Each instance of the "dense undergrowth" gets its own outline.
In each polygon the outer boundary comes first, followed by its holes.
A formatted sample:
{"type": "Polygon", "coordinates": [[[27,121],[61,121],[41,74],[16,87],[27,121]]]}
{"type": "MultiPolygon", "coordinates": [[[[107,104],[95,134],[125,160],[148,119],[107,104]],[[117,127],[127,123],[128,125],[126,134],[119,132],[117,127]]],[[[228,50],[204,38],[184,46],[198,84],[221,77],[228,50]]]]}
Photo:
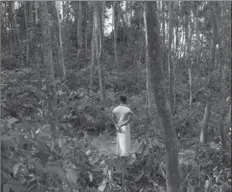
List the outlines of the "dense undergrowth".
{"type": "MultiPolygon", "coordinates": [[[[62,82],[58,79],[54,82],[55,86],[57,103],[55,108],[57,132],[55,139],[51,134],[48,117],[46,75],[40,77],[35,69],[29,68],[3,68],[2,74],[1,131],[1,154],[2,162],[1,166],[2,186],[3,191],[25,192],[36,191],[132,191],[155,191],[160,192],[165,191],[165,152],[159,120],[154,109],[152,122],[148,121],[147,114],[144,72],[145,68],[141,65],[141,78],[135,86],[130,67],[123,72],[119,69],[114,72],[107,68],[108,74],[106,78],[107,96],[107,103],[103,106],[99,99],[97,73],[95,73],[95,82],[96,92],[90,95],[88,86],[89,80],[86,75],[90,72],[86,68],[69,70],[66,83],[62,82]],[[99,154],[97,146],[90,146],[91,138],[108,133],[114,136],[115,130],[111,121],[111,111],[117,103],[117,96],[122,93],[128,93],[130,106],[139,118],[133,124],[132,135],[138,147],[130,159],[122,159],[99,154]]],[[[230,170],[231,164],[230,152],[222,150],[220,143],[218,123],[219,117],[217,106],[213,110],[209,125],[211,142],[206,146],[199,145],[200,126],[204,111],[204,91],[198,95],[191,113],[188,108],[188,87],[184,73],[180,72],[177,82],[177,103],[176,112],[173,117],[173,122],[178,134],[180,152],[179,156],[183,180],[181,187],[187,192],[193,187],[199,191],[209,190],[217,192],[230,190],[231,176],[230,170]]],[[[204,78],[200,78],[200,75],[196,73],[199,77],[193,81],[195,93],[201,89],[204,83],[204,78]]],[[[105,63],[110,63],[113,57],[107,56],[105,63]]],[[[5,57],[2,61],[9,62],[12,58],[5,57]]],[[[76,64],[69,62],[70,67],[76,64]]],[[[122,62],[127,59],[122,57],[122,62]]]]}

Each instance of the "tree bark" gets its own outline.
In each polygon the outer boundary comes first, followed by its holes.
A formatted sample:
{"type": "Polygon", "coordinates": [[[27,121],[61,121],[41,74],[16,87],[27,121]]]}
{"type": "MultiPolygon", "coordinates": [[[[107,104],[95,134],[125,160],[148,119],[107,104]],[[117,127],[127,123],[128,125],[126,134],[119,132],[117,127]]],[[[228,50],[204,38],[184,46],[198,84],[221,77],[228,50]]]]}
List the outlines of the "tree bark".
{"type": "MultiPolygon", "coordinates": [[[[176,109],[176,72],[177,74],[176,70],[176,67],[178,62],[179,56],[178,52],[179,42],[179,26],[178,15],[176,16],[177,18],[176,29],[175,33],[176,39],[175,43],[175,47],[174,47],[176,55],[176,59],[173,66],[173,108],[175,112],[176,109]]],[[[179,8],[178,1],[175,5],[175,1],[174,4],[179,10],[179,8]]]]}
{"type": "Polygon", "coordinates": [[[163,56],[162,58],[163,64],[163,70],[165,74],[165,68],[166,70],[165,63],[166,63],[165,60],[165,34],[166,30],[165,25],[165,3],[166,2],[162,1],[162,33],[163,31],[162,43],[163,47],[162,45],[163,53],[162,52],[163,56]]]}
{"type": "MultiPolygon", "coordinates": [[[[191,15],[190,11],[188,11],[189,13],[185,15],[185,41],[187,44],[187,50],[185,54],[185,65],[186,67],[188,62],[188,68],[189,84],[189,103],[190,111],[192,108],[192,104],[193,106],[192,99],[193,101],[192,88],[192,67],[190,53],[192,37],[193,31],[193,27],[191,19],[191,15]],[[188,26],[191,25],[190,32],[189,31],[188,26]]],[[[186,4],[188,3],[186,2],[185,2],[186,4]]]]}
{"type": "Polygon", "coordinates": [[[77,56],[77,60],[79,57],[80,51],[82,48],[83,41],[82,40],[82,1],[78,1],[76,2],[78,6],[77,19],[77,41],[78,47],[77,56]]]}
{"type": "Polygon", "coordinates": [[[115,62],[116,66],[118,65],[117,52],[117,36],[118,20],[118,8],[117,10],[118,6],[117,8],[118,4],[117,6],[118,2],[116,1],[113,2],[112,17],[113,28],[114,36],[114,50],[115,62]]]}
{"type": "Polygon", "coordinates": [[[25,2],[23,3],[24,7],[24,16],[25,28],[26,42],[26,65],[28,68],[29,58],[29,41],[28,26],[27,11],[27,2],[25,2]]]}
{"type": "Polygon", "coordinates": [[[93,76],[94,70],[95,54],[95,41],[94,43],[95,39],[95,32],[94,27],[93,25],[92,33],[91,48],[91,52],[92,54],[91,59],[90,74],[90,95],[92,95],[93,89],[93,76]]]}
{"type": "MultiPolygon", "coordinates": [[[[189,82],[189,106],[191,111],[193,104],[193,100],[192,85],[192,60],[190,56],[190,50],[191,46],[192,38],[194,28],[193,24],[194,25],[191,21],[192,24],[190,25],[191,27],[190,35],[188,45],[188,66],[189,82]]],[[[191,19],[191,16],[190,17],[191,19]]]]}
{"type": "Polygon", "coordinates": [[[56,2],[53,3],[55,3],[55,7],[57,15],[58,30],[59,38],[59,55],[60,61],[59,61],[61,66],[60,67],[62,72],[61,75],[61,79],[64,80],[66,79],[66,71],[64,62],[64,58],[63,47],[62,34],[60,22],[59,12],[57,6],[56,2]]]}
{"type": "Polygon", "coordinates": [[[230,149],[230,144],[231,142],[229,137],[225,129],[224,118],[221,118],[220,121],[220,126],[219,124],[220,130],[220,136],[221,140],[222,148],[228,150],[226,149],[230,149]]]}
{"type": "Polygon", "coordinates": [[[94,42],[95,46],[96,58],[98,66],[99,79],[100,95],[101,100],[104,105],[106,97],[105,92],[104,74],[104,73],[102,64],[100,60],[101,56],[102,45],[101,44],[101,38],[100,21],[99,6],[99,2],[93,2],[94,8],[94,42]]]}
{"type": "Polygon", "coordinates": [[[146,12],[147,8],[146,7],[146,2],[144,5],[144,10],[143,14],[144,20],[144,24],[145,40],[145,48],[146,70],[146,83],[147,99],[148,116],[149,123],[151,121],[152,111],[152,95],[151,90],[152,92],[151,85],[151,79],[150,64],[149,51],[148,42],[147,25],[146,12]]]}
{"type": "Polygon", "coordinates": [[[199,49],[201,45],[200,44],[200,28],[199,30],[200,24],[198,19],[199,15],[199,12],[197,8],[198,8],[196,4],[194,4],[193,13],[195,17],[195,21],[196,25],[195,24],[196,35],[197,43],[196,52],[195,56],[196,54],[196,66],[199,66],[200,60],[200,49],[199,49]]]}
{"type": "Polygon", "coordinates": [[[13,21],[15,28],[16,32],[16,36],[18,41],[19,46],[21,50],[20,55],[21,65],[23,68],[23,55],[22,51],[23,49],[21,41],[19,34],[18,28],[17,25],[16,17],[15,13],[14,9],[15,11],[14,1],[12,4],[13,17],[14,23],[13,21]]]}
{"type": "Polygon", "coordinates": [[[40,17],[41,22],[43,42],[43,50],[44,64],[47,66],[48,70],[48,81],[47,85],[48,95],[48,108],[49,112],[48,116],[50,125],[51,125],[51,129],[53,136],[54,137],[55,137],[56,131],[56,117],[54,109],[54,106],[56,102],[54,89],[53,85],[54,81],[54,72],[53,59],[52,44],[51,31],[49,25],[49,21],[50,19],[48,15],[47,2],[45,1],[40,1],[39,4],[41,12],[41,19],[40,17]]]}
{"type": "Polygon", "coordinates": [[[173,19],[173,2],[169,1],[171,2],[167,2],[169,3],[169,33],[168,50],[168,68],[169,84],[169,99],[171,110],[172,112],[173,110],[173,68],[171,63],[172,61],[171,62],[171,57],[172,49],[171,51],[172,46],[171,48],[173,37],[173,25],[172,27],[173,19]]]}
{"type": "Polygon", "coordinates": [[[100,43],[102,48],[101,49],[101,59],[103,56],[103,52],[104,36],[104,25],[105,19],[104,15],[105,11],[105,3],[103,0],[100,4],[99,8],[100,14],[99,18],[100,20],[100,27],[101,37],[101,41],[100,43]]]}
{"type": "MultiPolygon", "coordinates": [[[[33,31],[34,33],[33,26],[34,22],[33,17],[33,1],[29,1],[28,3],[29,5],[29,11],[28,22],[29,32],[28,33],[29,39],[30,41],[33,37],[33,31]]],[[[29,46],[30,48],[32,47],[30,46],[29,46]]]]}
{"type": "MultiPolygon", "coordinates": [[[[222,147],[224,149],[230,149],[230,146],[231,140],[227,133],[228,133],[228,128],[231,127],[231,122],[227,121],[231,119],[231,102],[228,100],[227,102],[230,106],[229,114],[225,115],[224,108],[222,108],[221,116],[220,121],[220,135],[222,147]]],[[[221,91],[220,95],[223,100],[226,100],[226,94],[225,96],[226,91],[225,82],[226,82],[225,75],[225,63],[224,61],[225,55],[223,55],[221,39],[222,39],[223,34],[219,33],[216,33],[215,39],[217,39],[218,40],[219,48],[217,55],[217,60],[219,63],[219,67],[218,65],[220,75],[220,79],[221,91]]],[[[221,29],[221,14],[222,8],[220,3],[216,2],[215,3],[215,17],[214,15],[215,20],[213,24],[215,25],[214,27],[219,29],[219,31],[223,31],[221,29]]]]}
{"type": "Polygon", "coordinates": [[[39,2],[35,1],[35,24],[37,24],[39,20],[38,11],[38,3],[39,2]]]}
{"type": "Polygon", "coordinates": [[[85,9],[84,20],[84,24],[85,30],[84,28],[85,32],[84,42],[85,50],[85,57],[87,58],[89,56],[88,51],[88,38],[90,26],[90,23],[88,21],[92,18],[88,15],[90,14],[89,12],[89,8],[88,3],[87,1],[84,7],[85,8],[84,11],[85,9]]]}
{"type": "Polygon", "coordinates": [[[207,144],[208,142],[208,138],[209,140],[208,135],[209,137],[208,130],[208,123],[210,118],[211,112],[211,107],[212,105],[210,100],[211,94],[212,93],[208,93],[207,96],[207,103],[206,103],[204,115],[201,128],[200,141],[201,144],[207,144]]]}
{"type": "Polygon", "coordinates": [[[176,136],[176,132],[173,126],[171,115],[171,111],[170,106],[167,100],[167,98],[165,86],[161,60],[160,55],[161,51],[160,42],[160,35],[159,37],[160,29],[159,24],[156,13],[157,9],[157,2],[147,2],[147,6],[148,10],[147,15],[148,40],[150,44],[149,45],[149,54],[151,58],[151,77],[153,86],[153,90],[158,114],[159,115],[164,132],[164,139],[166,151],[167,152],[166,159],[166,172],[167,178],[166,180],[167,192],[175,192],[180,191],[180,186],[181,180],[179,164],[178,159],[178,145],[176,136]]]}

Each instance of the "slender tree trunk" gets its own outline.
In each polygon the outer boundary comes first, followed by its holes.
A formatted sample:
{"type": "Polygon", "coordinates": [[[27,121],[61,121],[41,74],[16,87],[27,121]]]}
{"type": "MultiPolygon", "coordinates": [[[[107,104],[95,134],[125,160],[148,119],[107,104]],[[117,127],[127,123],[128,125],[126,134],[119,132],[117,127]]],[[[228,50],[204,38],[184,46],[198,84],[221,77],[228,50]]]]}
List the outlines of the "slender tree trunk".
{"type": "Polygon", "coordinates": [[[114,36],[114,50],[115,62],[116,66],[118,65],[117,52],[117,33],[118,17],[118,11],[117,7],[118,7],[117,3],[119,2],[115,1],[113,2],[112,17],[113,28],[114,36]]]}
{"type": "Polygon", "coordinates": [[[105,92],[104,73],[102,63],[100,62],[101,54],[102,45],[101,44],[101,38],[100,21],[99,6],[99,2],[93,2],[94,8],[94,39],[96,55],[96,58],[98,66],[99,79],[100,93],[100,97],[103,104],[105,103],[105,102],[106,97],[105,92]]]}
{"type": "Polygon", "coordinates": [[[230,107],[229,112],[226,118],[226,124],[229,129],[231,126],[231,103],[229,103],[230,107]]]}
{"type": "Polygon", "coordinates": [[[38,11],[38,3],[39,2],[35,1],[35,24],[37,24],[39,20],[38,11]]]}
{"type": "Polygon", "coordinates": [[[169,82],[169,100],[171,109],[173,112],[173,68],[171,62],[172,62],[171,60],[172,46],[171,48],[173,37],[173,28],[172,24],[173,16],[173,2],[169,1],[171,2],[167,2],[169,3],[169,34],[168,51],[168,66],[169,82]]]}
{"type": "MultiPolygon", "coordinates": [[[[212,76],[211,74],[207,77],[209,78],[207,87],[209,94],[208,93],[207,103],[204,116],[202,128],[201,135],[201,143],[206,144],[208,141],[208,137],[207,139],[208,133],[207,125],[209,120],[209,119],[211,115],[211,104],[212,106],[211,97],[211,86],[212,79],[211,81],[212,76]]],[[[213,28],[213,45],[211,55],[212,60],[210,65],[207,66],[207,73],[210,73],[211,71],[211,66],[216,66],[216,46],[218,34],[217,32],[217,28],[218,28],[216,19],[215,14],[213,9],[211,20],[212,18],[213,28]]]]}
{"type": "Polygon", "coordinates": [[[21,65],[22,67],[23,65],[23,55],[22,51],[23,49],[21,41],[19,34],[18,28],[17,25],[16,17],[15,13],[14,9],[15,11],[14,3],[13,1],[12,5],[13,15],[14,25],[15,27],[17,40],[21,51],[20,53],[21,65]]]}
{"type": "MultiPolygon", "coordinates": [[[[173,108],[175,112],[176,110],[176,72],[177,74],[176,68],[178,61],[179,57],[178,53],[179,39],[178,34],[179,36],[179,24],[178,19],[179,19],[177,15],[176,32],[175,30],[176,34],[175,32],[176,39],[175,44],[175,49],[174,47],[176,54],[176,59],[173,66],[173,108]]],[[[178,1],[175,5],[175,1],[174,4],[179,10],[178,1]]]]}
{"type": "Polygon", "coordinates": [[[56,129],[56,117],[54,109],[54,106],[56,102],[55,94],[53,85],[54,79],[54,71],[53,60],[52,43],[51,32],[49,24],[49,19],[50,19],[48,15],[47,2],[45,1],[40,1],[39,4],[41,12],[41,19],[40,17],[41,22],[43,42],[43,52],[44,62],[48,69],[48,82],[47,86],[48,92],[48,106],[49,112],[48,116],[49,118],[49,122],[51,126],[52,134],[53,132],[53,136],[55,139],[56,129]]]}
{"type": "MultiPolygon", "coordinates": [[[[85,22],[85,57],[88,57],[88,32],[89,26],[88,22],[85,22]]],[[[85,21],[88,21],[89,17],[88,6],[85,6],[85,21]]]]}
{"type": "Polygon", "coordinates": [[[224,118],[222,118],[221,117],[219,126],[220,128],[220,135],[222,147],[224,149],[230,149],[230,145],[231,141],[225,129],[224,118]]]}
{"type": "MultiPolygon", "coordinates": [[[[217,55],[217,61],[219,61],[219,71],[220,75],[221,93],[221,98],[224,100],[226,100],[226,94],[225,96],[226,91],[225,84],[226,84],[225,73],[225,64],[224,60],[225,56],[223,54],[221,42],[221,38],[223,34],[218,34],[217,31],[214,38],[218,40],[219,48],[217,55]]],[[[231,119],[231,103],[228,101],[227,101],[230,106],[230,109],[228,114],[229,116],[226,116],[224,112],[225,109],[222,109],[220,121],[220,135],[222,147],[224,149],[230,149],[230,146],[231,140],[227,133],[228,128],[231,127],[231,122],[228,122],[228,117],[231,119]]],[[[221,29],[221,7],[220,3],[216,2],[215,3],[215,10],[217,10],[214,17],[215,19],[214,24],[213,22],[215,28],[219,29],[219,31],[223,31],[221,29]]]]}
{"type": "Polygon", "coordinates": [[[144,19],[144,24],[145,40],[145,51],[146,57],[145,55],[146,61],[146,83],[147,99],[148,114],[148,118],[149,122],[151,121],[152,109],[151,110],[152,106],[152,101],[151,84],[150,80],[151,81],[150,63],[149,54],[148,40],[147,27],[146,12],[147,8],[146,7],[146,2],[144,5],[144,15],[143,13],[144,19]]]}
{"type": "Polygon", "coordinates": [[[101,60],[103,56],[103,51],[104,37],[104,25],[105,19],[104,15],[105,11],[105,3],[103,0],[100,4],[100,7],[99,5],[101,15],[100,16],[100,25],[101,39],[101,44],[100,42],[101,46],[101,54],[100,52],[101,56],[101,60]]]}
{"type": "Polygon", "coordinates": [[[56,2],[53,3],[55,3],[55,7],[57,15],[58,30],[60,31],[58,31],[59,37],[59,51],[60,65],[61,65],[60,67],[62,72],[61,77],[62,80],[65,80],[66,78],[66,71],[64,62],[64,58],[63,47],[62,34],[60,22],[59,12],[57,6],[56,2]]]}
{"type": "Polygon", "coordinates": [[[90,74],[90,95],[92,95],[93,89],[93,76],[94,70],[95,54],[95,41],[94,43],[95,39],[95,32],[94,27],[93,25],[92,33],[91,48],[92,57],[91,58],[90,74]]]}
{"type": "Polygon", "coordinates": [[[179,53],[179,58],[181,58],[182,54],[181,52],[183,51],[184,52],[183,55],[185,59],[186,57],[186,53],[185,38],[186,34],[185,33],[185,28],[186,27],[182,26],[182,35],[183,33],[182,38],[183,36],[181,43],[180,48],[181,46],[181,51],[179,53]]]}
{"type": "Polygon", "coordinates": [[[41,47],[37,46],[35,54],[36,64],[36,68],[38,83],[38,88],[41,89],[42,89],[42,84],[41,71],[40,73],[41,68],[40,63],[41,63],[41,59],[38,54],[40,49],[40,48],[41,47]]]}
{"type": "MultiPolygon", "coordinates": [[[[127,46],[126,42],[125,41],[128,35],[128,13],[127,15],[128,11],[128,7],[126,8],[127,12],[123,15],[120,7],[120,14],[121,12],[120,17],[121,19],[123,24],[124,36],[123,41],[123,45],[127,46]],[[125,14],[125,18],[124,16],[125,14]]],[[[128,5],[127,3],[126,5],[128,5]]]]}
{"type": "Polygon", "coordinates": [[[17,41],[16,38],[17,40],[16,36],[16,32],[13,26],[14,20],[14,9],[13,11],[14,2],[12,1],[13,2],[9,2],[9,18],[10,24],[11,28],[10,26],[11,31],[12,45],[16,44],[17,41]]]}
{"type": "Polygon", "coordinates": [[[162,37],[163,43],[162,41],[163,45],[162,43],[163,47],[162,45],[163,53],[162,53],[163,55],[163,59],[162,57],[163,65],[163,70],[165,74],[165,68],[166,70],[165,63],[166,63],[165,60],[165,34],[166,30],[165,25],[165,1],[162,1],[162,21],[163,19],[162,24],[163,39],[162,37]]]}
{"type": "Polygon", "coordinates": [[[209,135],[208,132],[208,123],[210,118],[211,112],[211,105],[212,105],[210,100],[211,96],[211,95],[210,91],[207,96],[207,103],[206,103],[204,115],[202,123],[200,138],[200,143],[203,144],[207,144],[208,142],[208,138],[209,140],[208,135],[209,135]]]}
{"type": "Polygon", "coordinates": [[[199,19],[199,12],[197,8],[197,5],[193,3],[194,4],[193,13],[195,17],[195,21],[196,25],[195,26],[196,33],[196,37],[198,44],[197,42],[197,46],[196,49],[197,47],[196,56],[196,66],[199,66],[200,60],[200,52],[199,47],[200,49],[200,42],[199,44],[200,40],[200,35],[199,24],[200,26],[199,22],[198,17],[199,19]]]}
{"type": "MultiPolygon", "coordinates": [[[[7,20],[8,18],[7,27],[9,31],[6,32],[8,36],[9,44],[8,49],[9,47],[9,54],[12,54],[13,45],[12,36],[11,38],[12,34],[12,27],[11,14],[8,14],[8,16],[7,20]]],[[[11,2],[6,3],[8,2],[5,3],[5,6],[6,10],[8,5],[10,7],[11,2]]]]}
{"type": "Polygon", "coordinates": [[[28,31],[29,40],[31,40],[33,36],[33,22],[34,24],[33,15],[33,1],[30,1],[28,2],[29,6],[29,14],[28,21],[29,33],[28,31]]]}
{"type": "Polygon", "coordinates": [[[26,65],[28,68],[29,60],[29,41],[28,26],[27,11],[27,2],[24,2],[24,13],[25,25],[26,39],[26,65]]]}
{"type": "Polygon", "coordinates": [[[78,47],[77,56],[77,60],[78,60],[80,52],[80,51],[82,48],[83,41],[82,40],[82,1],[77,1],[78,6],[77,21],[77,41],[78,47]]]}
{"type": "MultiPolygon", "coordinates": [[[[213,44],[212,51],[212,59],[211,64],[212,68],[211,66],[210,70],[214,70],[212,69],[217,68],[216,55],[216,47],[218,34],[217,33],[218,26],[217,25],[216,17],[214,11],[212,14],[212,18],[211,16],[213,27],[212,25],[213,31],[212,36],[213,34],[212,43],[213,44]]],[[[215,2],[210,2],[213,3],[217,3],[215,2]]]]}
{"type": "Polygon", "coordinates": [[[131,27],[131,23],[133,16],[133,7],[132,9],[133,5],[134,2],[133,1],[129,1],[128,4],[129,11],[128,14],[128,27],[131,27]]]}
{"type": "Polygon", "coordinates": [[[157,2],[147,2],[147,6],[148,10],[147,15],[148,40],[149,44],[149,54],[151,58],[151,69],[153,88],[157,110],[159,116],[161,121],[161,124],[164,130],[164,137],[166,152],[167,152],[166,157],[166,172],[167,178],[166,180],[167,192],[175,192],[180,191],[180,187],[181,181],[180,171],[178,159],[178,146],[175,129],[173,126],[171,115],[171,111],[169,103],[167,100],[166,90],[165,88],[164,77],[162,69],[162,65],[160,55],[161,50],[160,43],[160,37],[159,35],[160,31],[159,24],[156,13],[157,9],[157,2]]]}
{"type": "MultiPolygon", "coordinates": [[[[192,96],[193,98],[192,93],[192,78],[191,61],[192,63],[190,55],[191,53],[190,54],[191,43],[193,31],[192,23],[191,18],[191,16],[185,15],[185,41],[187,44],[187,52],[185,54],[185,65],[186,67],[188,62],[188,67],[189,83],[189,106],[191,111],[192,107],[192,99],[193,101],[192,96]],[[188,25],[192,26],[191,27],[190,31],[189,33],[188,25]]],[[[189,15],[191,15],[190,12],[189,15]]]]}
{"type": "Polygon", "coordinates": [[[33,1],[29,1],[28,4],[29,8],[28,15],[28,42],[29,49],[28,54],[28,58],[30,58],[31,62],[34,63],[34,62],[35,46],[33,42],[33,35],[35,34],[34,29],[34,25],[33,10],[33,1]]]}

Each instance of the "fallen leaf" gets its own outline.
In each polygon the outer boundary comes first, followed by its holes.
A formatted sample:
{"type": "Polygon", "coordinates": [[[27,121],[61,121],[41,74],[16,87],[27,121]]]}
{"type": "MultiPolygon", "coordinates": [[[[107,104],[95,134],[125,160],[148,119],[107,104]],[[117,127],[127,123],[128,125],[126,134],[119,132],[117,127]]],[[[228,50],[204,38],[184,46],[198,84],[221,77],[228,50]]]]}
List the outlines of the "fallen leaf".
{"type": "Polygon", "coordinates": [[[67,179],[71,182],[75,184],[76,184],[78,178],[76,173],[73,169],[69,168],[64,169],[67,171],[67,179]]]}
{"type": "Polygon", "coordinates": [[[99,192],[104,192],[105,189],[107,185],[108,181],[106,178],[104,179],[103,180],[99,186],[98,188],[99,192]]]}
{"type": "Polygon", "coordinates": [[[20,161],[19,163],[15,164],[13,168],[13,173],[14,177],[17,175],[19,168],[23,165],[20,161]]]}

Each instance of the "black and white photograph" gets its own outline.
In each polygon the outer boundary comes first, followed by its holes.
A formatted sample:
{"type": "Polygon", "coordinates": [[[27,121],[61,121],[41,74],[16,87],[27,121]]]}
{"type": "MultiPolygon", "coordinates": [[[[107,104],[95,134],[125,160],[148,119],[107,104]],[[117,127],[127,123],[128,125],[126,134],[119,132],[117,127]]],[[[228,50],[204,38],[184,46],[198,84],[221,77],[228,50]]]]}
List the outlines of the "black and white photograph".
{"type": "Polygon", "coordinates": [[[231,61],[232,57],[231,44],[231,1],[102,1],[7,1],[0,1],[0,29],[1,33],[0,70],[0,98],[1,188],[1,192],[231,192],[231,177],[231,61]]]}

